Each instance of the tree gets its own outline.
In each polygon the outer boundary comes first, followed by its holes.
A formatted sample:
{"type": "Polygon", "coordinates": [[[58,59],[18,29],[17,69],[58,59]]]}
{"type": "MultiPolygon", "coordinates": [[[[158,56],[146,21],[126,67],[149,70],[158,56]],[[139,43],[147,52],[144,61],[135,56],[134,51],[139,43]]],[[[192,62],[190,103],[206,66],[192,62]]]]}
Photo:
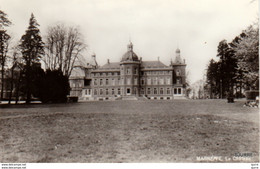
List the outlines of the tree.
{"type": "Polygon", "coordinates": [[[40,98],[43,103],[49,103],[66,102],[67,100],[67,96],[69,93],[70,89],[68,77],[67,77],[59,70],[48,70],[50,69],[46,70],[44,77],[41,82],[40,93],[40,98]]]}
{"type": "Polygon", "coordinates": [[[47,69],[54,70],[61,70],[66,77],[70,76],[76,60],[78,59],[82,52],[86,47],[81,37],[82,37],[77,28],[73,27],[68,27],[68,28],[63,25],[57,25],[55,26],[49,27],[45,42],[46,50],[46,54],[43,60],[45,64],[45,68],[47,69]]]}
{"type": "Polygon", "coordinates": [[[234,46],[235,54],[238,59],[238,68],[241,72],[243,76],[243,83],[245,83],[246,84],[248,89],[259,89],[259,33],[259,29],[258,24],[257,24],[249,26],[243,33],[246,35],[238,42],[237,42],[235,48],[234,46]]]}
{"type": "Polygon", "coordinates": [[[234,53],[234,51],[227,42],[226,40],[222,40],[219,44],[218,48],[218,52],[217,56],[221,59],[219,60],[220,80],[220,90],[221,98],[224,97],[226,97],[228,93],[233,93],[234,85],[236,83],[236,79],[237,63],[234,53]]]}
{"type": "Polygon", "coordinates": [[[23,60],[25,65],[24,69],[25,73],[25,77],[26,95],[26,103],[30,103],[31,99],[32,89],[33,84],[32,77],[33,69],[32,69],[35,64],[40,64],[40,59],[44,53],[44,44],[40,35],[40,31],[38,28],[39,25],[36,20],[33,14],[31,14],[31,17],[29,22],[29,26],[25,33],[21,38],[20,43],[20,47],[22,55],[23,60]]]}
{"type": "Polygon", "coordinates": [[[208,66],[207,73],[207,78],[206,82],[209,87],[210,97],[210,98],[214,98],[215,95],[220,94],[220,68],[219,70],[220,64],[213,59],[211,59],[208,66]]]}
{"type": "Polygon", "coordinates": [[[7,14],[0,10],[0,55],[1,73],[1,97],[0,99],[3,100],[4,86],[4,82],[5,68],[7,59],[7,55],[9,44],[10,37],[5,29],[5,27],[8,27],[11,23],[7,17],[7,14]]]}

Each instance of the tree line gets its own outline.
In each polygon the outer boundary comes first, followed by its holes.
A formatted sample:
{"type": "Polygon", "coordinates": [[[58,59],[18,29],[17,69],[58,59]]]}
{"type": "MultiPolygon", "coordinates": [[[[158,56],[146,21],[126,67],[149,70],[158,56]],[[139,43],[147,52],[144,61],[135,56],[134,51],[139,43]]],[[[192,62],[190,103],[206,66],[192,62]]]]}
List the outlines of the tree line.
{"type": "Polygon", "coordinates": [[[207,70],[206,77],[207,77],[205,89],[210,93],[211,98],[242,97],[244,96],[244,91],[249,90],[259,90],[259,28],[258,23],[253,23],[255,24],[250,25],[246,30],[242,31],[240,35],[236,36],[231,42],[227,42],[227,40],[220,41],[217,49],[217,53],[218,61],[211,59],[208,65],[207,70]]]}
{"type": "Polygon", "coordinates": [[[75,61],[83,54],[81,53],[87,48],[77,27],[69,27],[59,24],[49,27],[46,34],[43,39],[40,33],[39,25],[34,15],[32,13],[29,21],[29,25],[22,36],[19,42],[15,45],[11,45],[11,41],[12,37],[8,34],[7,29],[12,23],[8,18],[7,14],[4,11],[0,10],[0,43],[1,87],[0,101],[5,100],[9,100],[9,105],[13,99],[17,104],[20,99],[25,99],[28,104],[35,98],[39,99],[43,102],[65,102],[70,90],[69,81],[69,77],[72,71],[75,61]]]}

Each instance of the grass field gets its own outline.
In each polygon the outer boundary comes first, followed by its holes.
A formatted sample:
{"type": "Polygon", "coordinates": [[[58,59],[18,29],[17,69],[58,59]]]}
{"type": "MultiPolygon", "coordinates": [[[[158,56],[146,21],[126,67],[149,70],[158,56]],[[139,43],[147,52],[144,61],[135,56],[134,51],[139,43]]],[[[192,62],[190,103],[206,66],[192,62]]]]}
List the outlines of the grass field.
{"type": "Polygon", "coordinates": [[[73,104],[33,105],[26,105],[14,106],[7,108],[0,108],[0,161],[5,163],[10,162],[198,162],[197,157],[219,156],[223,158],[230,157],[232,161],[213,161],[216,162],[259,162],[259,113],[257,108],[242,107],[244,101],[237,101],[232,104],[226,103],[226,100],[185,100],[163,101],[108,101],[77,103],[73,104]],[[234,153],[252,153],[252,157],[245,159],[234,158],[234,153]]]}

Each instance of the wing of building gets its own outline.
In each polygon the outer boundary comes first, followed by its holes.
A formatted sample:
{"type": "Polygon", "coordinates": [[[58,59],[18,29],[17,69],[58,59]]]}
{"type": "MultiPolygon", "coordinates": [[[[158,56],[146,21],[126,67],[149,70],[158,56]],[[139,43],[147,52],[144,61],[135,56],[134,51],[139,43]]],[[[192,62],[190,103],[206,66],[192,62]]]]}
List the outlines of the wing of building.
{"type": "Polygon", "coordinates": [[[79,100],[113,100],[123,98],[142,98],[163,100],[178,99],[186,98],[186,91],[185,70],[186,66],[185,61],[181,57],[179,48],[176,51],[176,55],[173,63],[172,60],[168,67],[158,59],[157,61],[142,61],[142,58],[137,56],[133,49],[133,44],[130,42],[127,47],[127,51],[119,62],[111,62],[108,60],[106,64],[98,68],[98,66],[94,55],[92,58],[94,63],[84,67],[80,66],[75,66],[74,72],[70,78],[71,91],[70,96],[79,96],[79,100]]]}

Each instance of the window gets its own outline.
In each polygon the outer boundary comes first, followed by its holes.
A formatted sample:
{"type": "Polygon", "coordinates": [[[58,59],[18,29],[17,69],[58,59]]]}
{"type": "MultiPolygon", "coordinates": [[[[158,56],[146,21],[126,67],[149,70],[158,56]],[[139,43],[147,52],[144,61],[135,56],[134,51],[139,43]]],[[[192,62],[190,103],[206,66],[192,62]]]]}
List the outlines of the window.
{"type": "Polygon", "coordinates": [[[178,88],[178,94],[181,94],[181,88],[178,88]]]}
{"type": "Polygon", "coordinates": [[[109,81],[110,80],[106,79],[106,85],[109,85],[109,81]]]}
{"type": "Polygon", "coordinates": [[[153,74],[156,75],[157,73],[157,71],[153,71],[153,74]]]}
{"type": "Polygon", "coordinates": [[[103,85],[103,79],[100,79],[100,85],[103,85]]]}
{"type": "Polygon", "coordinates": [[[130,72],[130,68],[127,68],[127,70],[126,74],[132,74],[130,72]]]}
{"type": "Polygon", "coordinates": [[[103,95],[103,89],[100,89],[100,95],[103,95]]]}
{"type": "Polygon", "coordinates": [[[165,93],[163,92],[163,88],[160,88],[160,94],[161,94],[165,93]]]}
{"type": "Polygon", "coordinates": [[[167,85],[170,85],[170,77],[167,77],[167,85]]]}
{"type": "Polygon", "coordinates": [[[115,93],[113,88],[112,91],[112,95],[116,94],[115,93]]]}
{"type": "Polygon", "coordinates": [[[176,84],[180,84],[180,79],[177,79],[176,82],[176,84]]]}
{"type": "Polygon", "coordinates": [[[154,94],[157,94],[157,88],[154,88],[154,94]]]}
{"type": "Polygon", "coordinates": [[[170,92],[170,88],[167,88],[167,94],[172,94],[170,92]]]}
{"type": "Polygon", "coordinates": [[[143,79],[141,79],[141,84],[144,85],[145,84],[145,80],[143,79]]]}
{"type": "Polygon", "coordinates": [[[158,81],[157,79],[159,78],[156,77],[154,78],[153,79],[153,84],[156,85],[158,81]]]}
{"type": "Polygon", "coordinates": [[[94,89],[94,95],[97,95],[97,89],[94,89]]]}
{"type": "Polygon", "coordinates": [[[150,85],[151,85],[151,78],[148,78],[147,80],[147,84],[150,85]]]}
{"type": "Polygon", "coordinates": [[[177,90],[178,89],[174,88],[174,94],[177,94],[177,90]]]}
{"type": "Polygon", "coordinates": [[[160,78],[160,84],[163,85],[164,83],[164,78],[160,78]]]}
{"type": "Polygon", "coordinates": [[[130,85],[131,83],[131,79],[129,78],[127,78],[127,85],[130,85]]]}
{"type": "Polygon", "coordinates": [[[94,85],[97,85],[97,79],[94,79],[94,85]]]}
{"type": "Polygon", "coordinates": [[[109,93],[107,88],[106,91],[106,95],[110,94],[109,93]]]}
{"type": "Polygon", "coordinates": [[[112,83],[112,85],[115,85],[115,79],[111,79],[112,83]]]}
{"type": "Polygon", "coordinates": [[[135,92],[132,94],[136,94],[137,93],[137,89],[135,87],[133,92],[135,92]]]}
{"type": "Polygon", "coordinates": [[[84,86],[90,86],[91,80],[87,79],[84,79],[84,86]]]}
{"type": "Polygon", "coordinates": [[[141,88],[141,92],[139,93],[144,94],[144,88],[141,88]]]}
{"type": "Polygon", "coordinates": [[[149,88],[147,88],[147,94],[151,94],[151,89],[149,88]]]}
{"type": "Polygon", "coordinates": [[[114,72],[112,72],[111,74],[113,77],[114,73],[114,72]]]}
{"type": "Polygon", "coordinates": [[[176,70],[176,75],[179,76],[181,75],[181,71],[180,70],[176,70]]]}
{"type": "Polygon", "coordinates": [[[136,74],[138,74],[138,69],[136,67],[134,70],[134,74],[138,75],[136,74]]]}
{"type": "Polygon", "coordinates": [[[135,77],[134,80],[134,84],[137,85],[138,83],[137,77],[135,77]]]}
{"type": "Polygon", "coordinates": [[[120,92],[120,88],[118,88],[118,95],[122,94],[120,92]]]}

